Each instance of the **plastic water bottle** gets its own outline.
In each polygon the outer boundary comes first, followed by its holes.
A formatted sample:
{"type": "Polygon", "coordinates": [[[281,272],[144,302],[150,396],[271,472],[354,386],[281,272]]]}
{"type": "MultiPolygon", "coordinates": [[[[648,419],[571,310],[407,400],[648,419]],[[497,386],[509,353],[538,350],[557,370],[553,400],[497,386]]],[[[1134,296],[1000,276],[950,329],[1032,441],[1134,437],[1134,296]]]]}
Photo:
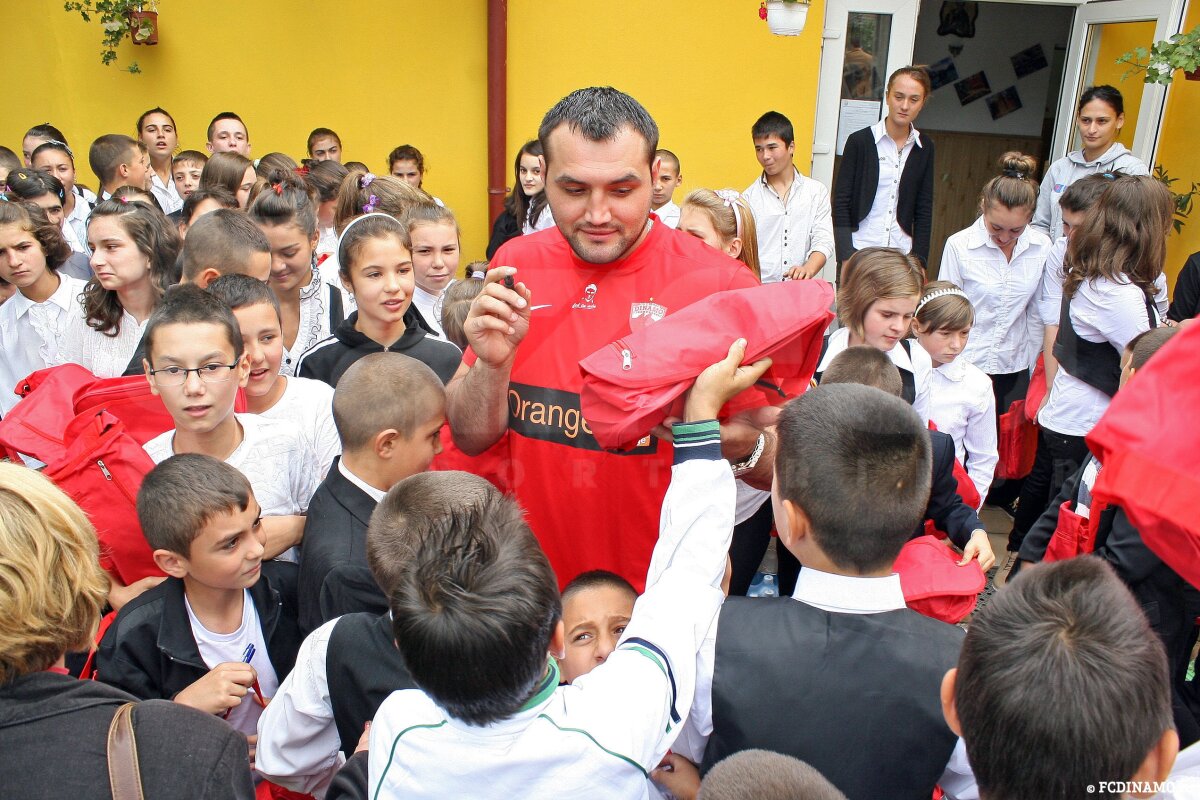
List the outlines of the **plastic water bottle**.
{"type": "Polygon", "coordinates": [[[776,575],[771,573],[766,573],[758,572],[747,591],[747,596],[752,597],[776,597],[779,595],[776,575]]]}

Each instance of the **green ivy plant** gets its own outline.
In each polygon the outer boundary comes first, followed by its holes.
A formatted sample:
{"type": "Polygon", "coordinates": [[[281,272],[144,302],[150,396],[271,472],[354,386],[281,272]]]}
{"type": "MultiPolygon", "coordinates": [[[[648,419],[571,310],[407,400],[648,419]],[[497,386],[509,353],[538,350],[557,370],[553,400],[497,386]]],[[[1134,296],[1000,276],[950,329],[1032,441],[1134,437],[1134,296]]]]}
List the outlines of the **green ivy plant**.
{"type": "Polygon", "coordinates": [[[1192,72],[1200,67],[1200,25],[1188,32],[1176,34],[1168,39],[1155,42],[1148,48],[1141,47],[1126,53],[1117,59],[1117,63],[1129,64],[1130,68],[1123,78],[1144,71],[1144,83],[1168,85],[1172,83],[1176,71],[1192,72]]]}
{"type": "Polygon", "coordinates": [[[1185,193],[1176,192],[1173,186],[1180,179],[1170,176],[1165,168],[1161,164],[1155,166],[1153,176],[1166,186],[1173,199],[1173,228],[1176,233],[1180,232],[1192,210],[1195,196],[1200,192],[1200,184],[1192,181],[1189,190],[1185,193]]]}
{"type": "MultiPolygon", "coordinates": [[[[131,12],[142,11],[146,4],[140,0],[74,0],[64,3],[64,10],[68,12],[77,12],[85,22],[91,22],[94,15],[97,18],[103,30],[100,55],[102,64],[112,65],[117,59],[116,49],[126,36],[136,41],[143,42],[153,34],[153,24],[146,20],[139,20],[135,25],[132,21],[131,12]]],[[[133,74],[142,72],[135,60],[122,69],[133,74]]]]}

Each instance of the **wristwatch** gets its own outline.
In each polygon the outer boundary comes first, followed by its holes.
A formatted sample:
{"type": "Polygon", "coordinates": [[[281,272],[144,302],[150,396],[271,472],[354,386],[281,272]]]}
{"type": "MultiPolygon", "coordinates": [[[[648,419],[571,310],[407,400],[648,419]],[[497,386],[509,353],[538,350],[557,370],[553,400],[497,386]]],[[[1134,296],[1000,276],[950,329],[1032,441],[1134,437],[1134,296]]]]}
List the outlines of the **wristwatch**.
{"type": "Polygon", "coordinates": [[[754,448],[750,455],[742,461],[731,464],[731,468],[734,476],[740,476],[753,470],[756,466],[765,449],[766,441],[766,437],[765,433],[760,433],[754,448]]]}

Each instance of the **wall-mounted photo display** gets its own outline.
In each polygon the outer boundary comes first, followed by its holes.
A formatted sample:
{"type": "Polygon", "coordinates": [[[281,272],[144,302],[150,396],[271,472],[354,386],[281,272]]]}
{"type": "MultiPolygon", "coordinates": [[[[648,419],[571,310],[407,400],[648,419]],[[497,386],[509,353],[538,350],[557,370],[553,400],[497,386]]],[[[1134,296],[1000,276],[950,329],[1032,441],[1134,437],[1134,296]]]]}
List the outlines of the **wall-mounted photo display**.
{"type": "Polygon", "coordinates": [[[959,76],[954,62],[951,57],[946,57],[928,66],[927,71],[931,81],[932,89],[936,91],[938,89],[953,82],[958,80],[959,76]]]}
{"type": "Polygon", "coordinates": [[[1015,85],[1003,90],[986,98],[986,103],[993,120],[997,120],[1023,107],[1015,85]]]}
{"type": "Polygon", "coordinates": [[[965,105],[987,96],[991,93],[991,88],[985,73],[980,71],[957,82],[954,85],[961,105],[965,105]]]}
{"type": "Polygon", "coordinates": [[[1048,62],[1042,45],[1038,43],[1011,56],[1012,65],[1017,78],[1021,78],[1048,67],[1048,62]]]}

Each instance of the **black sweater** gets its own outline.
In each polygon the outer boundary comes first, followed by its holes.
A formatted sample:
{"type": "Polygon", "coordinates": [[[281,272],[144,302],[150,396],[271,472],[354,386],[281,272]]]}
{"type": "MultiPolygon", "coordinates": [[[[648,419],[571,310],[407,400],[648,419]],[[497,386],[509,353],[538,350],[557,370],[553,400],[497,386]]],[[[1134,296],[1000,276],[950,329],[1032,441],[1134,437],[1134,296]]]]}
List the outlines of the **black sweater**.
{"type": "Polygon", "coordinates": [[[1168,318],[1175,321],[1183,321],[1195,317],[1200,311],[1200,252],[1196,252],[1189,257],[1177,278],[1173,298],[1168,311],[1168,318]]]}
{"type": "MultiPolygon", "coordinates": [[[[867,216],[875,202],[879,178],[878,152],[871,128],[864,128],[850,135],[847,140],[835,187],[833,205],[833,220],[837,258],[844,263],[855,251],[851,236],[867,216]]],[[[905,162],[900,181],[896,215],[899,226],[913,238],[912,252],[927,263],[931,239],[934,172],[934,142],[922,132],[919,145],[914,145],[905,162]]]]}
{"type": "Polygon", "coordinates": [[[339,379],[354,362],[369,354],[387,351],[400,353],[427,364],[445,384],[452,378],[461,363],[462,352],[454,344],[434,338],[426,328],[418,312],[411,306],[405,315],[406,329],[399,339],[387,348],[355,329],[359,312],[354,312],[340,325],[332,335],[314,345],[300,357],[296,373],[300,377],[322,380],[335,388],[339,379]]]}

